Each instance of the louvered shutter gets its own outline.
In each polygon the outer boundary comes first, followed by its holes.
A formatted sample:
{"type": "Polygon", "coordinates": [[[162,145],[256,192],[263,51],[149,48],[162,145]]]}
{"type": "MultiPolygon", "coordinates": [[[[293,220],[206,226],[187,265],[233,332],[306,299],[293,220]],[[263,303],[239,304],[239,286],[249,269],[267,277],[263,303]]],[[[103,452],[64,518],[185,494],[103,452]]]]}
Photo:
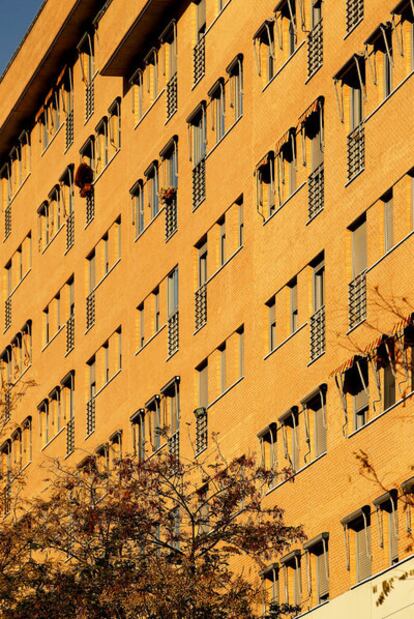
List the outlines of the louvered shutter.
{"type": "Polygon", "coordinates": [[[327,447],[326,430],[324,417],[322,405],[315,411],[315,424],[316,446],[316,455],[318,456],[326,451],[327,447]]]}
{"type": "Polygon", "coordinates": [[[397,517],[397,513],[394,509],[394,505],[391,505],[390,511],[388,513],[388,520],[389,540],[390,562],[392,564],[398,561],[398,540],[397,517]]]}
{"type": "Polygon", "coordinates": [[[327,567],[327,563],[328,559],[326,554],[322,548],[320,553],[316,555],[317,569],[317,575],[318,597],[318,603],[319,603],[327,599],[329,594],[329,584],[327,567]]]}
{"type": "Polygon", "coordinates": [[[371,575],[370,538],[370,525],[367,523],[365,528],[363,521],[357,531],[355,531],[356,545],[357,576],[357,581],[359,582],[367,578],[371,575]]]}

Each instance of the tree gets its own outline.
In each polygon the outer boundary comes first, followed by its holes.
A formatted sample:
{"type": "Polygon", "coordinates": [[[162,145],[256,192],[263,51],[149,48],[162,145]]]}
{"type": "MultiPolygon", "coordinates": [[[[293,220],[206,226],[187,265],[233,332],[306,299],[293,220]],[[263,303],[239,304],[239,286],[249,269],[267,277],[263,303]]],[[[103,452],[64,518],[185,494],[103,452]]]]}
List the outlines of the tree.
{"type": "MultiPolygon", "coordinates": [[[[294,543],[304,539],[302,527],[286,525],[281,508],[263,506],[263,498],[269,482],[269,474],[257,466],[253,457],[240,456],[227,463],[218,452],[210,464],[196,460],[181,463],[169,456],[155,456],[144,462],[128,456],[103,468],[94,457],[88,457],[78,469],[68,469],[58,462],[53,463],[48,480],[48,498],[35,498],[21,507],[26,511],[1,531],[14,549],[22,548],[18,557],[18,573],[11,584],[19,584],[10,595],[6,585],[2,585],[1,606],[2,616],[11,619],[25,619],[29,617],[119,619],[139,618],[146,619],[252,619],[262,615],[262,590],[259,572],[276,555],[282,554],[294,543]]],[[[268,616],[274,617],[299,610],[273,604],[268,616]]],[[[6,579],[14,571],[10,568],[3,573],[6,579]]]]}

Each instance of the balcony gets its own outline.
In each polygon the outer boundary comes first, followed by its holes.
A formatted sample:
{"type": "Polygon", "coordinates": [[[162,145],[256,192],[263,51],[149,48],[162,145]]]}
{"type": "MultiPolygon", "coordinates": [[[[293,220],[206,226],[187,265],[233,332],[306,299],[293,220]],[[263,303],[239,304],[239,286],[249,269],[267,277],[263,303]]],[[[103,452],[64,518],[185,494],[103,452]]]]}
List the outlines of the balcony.
{"type": "Polygon", "coordinates": [[[347,165],[348,181],[352,180],[357,175],[364,170],[365,164],[365,141],[364,126],[361,124],[353,130],[348,136],[347,141],[347,165]]]}
{"type": "Polygon", "coordinates": [[[167,122],[177,111],[178,107],[178,103],[177,90],[178,92],[177,83],[177,73],[175,73],[173,77],[168,81],[166,89],[166,96],[167,118],[167,122]]]}
{"type": "Polygon", "coordinates": [[[179,347],[179,321],[178,310],[168,318],[168,356],[172,356],[176,352],[178,351],[179,347]]]}
{"type": "Polygon", "coordinates": [[[323,24],[321,19],[317,25],[311,31],[308,36],[308,79],[315,74],[323,64],[323,24]]]}
{"type": "Polygon", "coordinates": [[[204,325],[207,323],[207,285],[203,284],[195,293],[195,326],[196,330],[200,329],[204,325]]]}
{"type": "Polygon", "coordinates": [[[96,412],[95,399],[93,396],[87,403],[87,414],[86,435],[88,436],[92,433],[94,432],[95,428],[96,412]]]}
{"type": "Polygon", "coordinates": [[[86,303],[86,329],[88,330],[94,326],[95,322],[95,292],[93,291],[87,296],[86,303]]]}
{"type": "Polygon", "coordinates": [[[75,336],[75,316],[72,314],[68,319],[66,325],[66,354],[70,353],[74,348],[75,336]]]}
{"type": "Polygon", "coordinates": [[[365,270],[352,280],[349,285],[349,329],[353,328],[366,319],[367,305],[366,274],[365,270]]]}
{"type": "Polygon", "coordinates": [[[205,159],[203,158],[196,165],[193,169],[192,176],[192,193],[193,211],[204,201],[205,197],[205,159]]]}
{"type": "Polygon", "coordinates": [[[310,360],[313,361],[325,353],[325,307],[323,306],[313,314],[310,319],[310,360]]]}
{"type": "Polygon", "coordinates": [[[75,422],[74,418],[72,418],[67,422],[66,431],[66,456],[70,455],[74,451],[75,447],[75,422]]]}
{"type": "Polygon", "coordinates": [[[193,84],[195,85],[204,77],[205,73],[205,37],[203,36],[200,40],[195,46],[193,50],[193,84]]]}
{"type": "Polygon", "coordinates": [[[324,206],[324,164],[322,163],[309,175],[308,182],[308,220],[310,221],[323,210],[324,206]]]}
{"type": "Polygon", "coordinates": [[[74,216],[74,212],[71,212],[68,216],[66,222],[66,251],[68,251],[74,244],[75,227],[74,216]]]}

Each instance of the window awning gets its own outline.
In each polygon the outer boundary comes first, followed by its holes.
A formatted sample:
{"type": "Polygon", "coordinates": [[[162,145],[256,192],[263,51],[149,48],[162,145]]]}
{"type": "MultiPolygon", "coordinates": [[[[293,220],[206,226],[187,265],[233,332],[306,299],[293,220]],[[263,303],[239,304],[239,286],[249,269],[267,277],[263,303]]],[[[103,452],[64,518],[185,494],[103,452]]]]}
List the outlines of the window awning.
{"type": "Polygon", "coordinates": [[[276,143],[275,150],[275,154],[278,155],[282,149],[285,144],[288,143],[292,134],[296,135],[296,128],[292,127],[288,129],[288,130],[276,143]]]}
{"type": "Polygon", "coordinates": [[[320,108],[323,104],[323,97],[318,97],[301,115],[298,120],[298,128],[299,128],[304,124],[305,124],[308,119],[313,113],[318,112],[320,108]]]}
{"type": "Polygon", "coordinates": [[[258,163],[256,166],[256,170],[260,169],[262,167],[268,165],[271,160],[273,155],[272,151],[269,151],[258,163]]]}
{"type": "Polygon", "coordinates": [[[340,521],[342,525],[347,526],[357,519],[364,515],[365,514],[366,515],[370,514],[370,509],[369,505],[364,505],[366,506],[361,507],[342,519],[340,521]]]}
{"type": "Polygon", "coordinates": [[[388,30],[392,28],[392,26],[391,22],[386,22],[379,24],[371,34],[365,41],[364,44],[367,45],[374,45],[378,38],[383,36],[382,33],[384,30],[388,30]]]}
{"type": "Polygon", "coordinates": [[[285,423],[298,413],[298,408],[297,406],[293,406],[290,408],[284,413],[279,417],[279,421],[281,424],[285,423]]]}
{"type": "Polygon", "coordinates": [[[411,12],[410,16],[413,21],[414,19],[414,0],[402,0],[402,1],[398,3],[396,7],[390,13],[394,14],[407,17],[411,12]],[[408,15],[404,15],[407,13],[408,15]]]}
{"type": "Polygon", "coordinates": [[[305,543],[304,544],[304,549],[307,550],[317,545],[322,543],[323,541],[327,541],[329,538],[329,533],[327,532],[322,532],[322,533],[315,537],[305,543]]]}
{"type": "Polygon", "coordinates": [[[389,501],[395,501],[397,497],[397,492],[396,488],[391,490],[384,493],[380,496],[373,500],[373,504],[377,507],[379,507],[385,503],[389,501]]]}
{"type": "Polygon", "coordinates": [[[301,552],[299,549],[295,549],[287,555],[283,557],[280,561],[282,565],[286,565],[292,562],[301,556],[301,552]]]}
{"type": "Polygon", "coordinates": [[[406,493],[414,493],[414,476],[413,476],[401,483],[401,487],[405,494],[406,493]]]}
{"type": "Polygon", "coordinates": [[[270,434],[275,435],[277,426],[276,422],[272,422],[260,431],[257,435],[258,438],[261,439],[265,436],[270,433],[270,434]]]}
{"type": "Polygon", "coordinates": [[[335,74],[333,79],[336,81],[346,81],[346,77],[349,72],[355,67],[355,63],[359,60],[363,60],[365,56],[361,53],[357,53],[352,56],[339,71],[335,74]]]}

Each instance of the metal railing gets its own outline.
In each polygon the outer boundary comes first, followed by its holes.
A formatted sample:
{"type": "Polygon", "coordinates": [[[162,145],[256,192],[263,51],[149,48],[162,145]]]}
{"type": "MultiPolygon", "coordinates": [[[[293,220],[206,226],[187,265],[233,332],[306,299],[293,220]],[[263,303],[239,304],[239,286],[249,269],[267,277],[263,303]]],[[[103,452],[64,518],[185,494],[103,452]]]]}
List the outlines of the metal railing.
{"type": "Polygon", "coordinates": [[[194,85],[198,83],[202,78],[205,74],[205,37],[203,36],[200,40],[195,46],[193,50],[193,79],[194,85]]]}
{"type": "Polygon", "coordinates": [[[365,320],[367,311],[367,301],[366,278],[366,273],[364,270],[352,280],[349,285],[349,327],[352,328],[365,320]]]}
{"type": "Polygon", "coordinates": [[[365,164],[365,141],[364,126],[360,124],[348,135],[347,142],[347,164],[348,180],[350,180],[359,173],[364,170],[365,164]]]}
{"type": "Polygon", "coordinates": [[[314,75],[323,64],[323,23],[321,19],[314,27],[311,31],[308,36],[308,77],[314,75]]]}
{"type": "Polygon", "coordinates": [[[4,391],[4,418],[5,422],[9,422],[11,418],[12,402],[11,390],[10,386],[6,386],[6,387],[4,391]]]}
{"type": "Polygon", "coordinates": [[[12,485],[11,480],[11,476],[10,472],[6,472],[6,481],[4,486],[3,497],[3,507],[4,515],[6,515],[10,513],[11,507],[11,499],[12,501],[11,491],[12,485]]]}
{"type": "Polygon", "coordinates": [[[85,99],[85,117],[86,121],[91,117],[94,111],[94,80],[86,84],[85,99]]]}
{"type": "Polygon", "coordinates": [[[316,359],[325,352],[325,306],[321,306],[310,318],[310,358],[312,361],[316,359]]]}
{"type": "Polygon", "coordinates": [[[193,169],[192,174],[192,195],[193,211],[204,201],[205,197],[205,159],[203,158],[196,165],[193,169]]]}
{"type": "Polygon", "coordinates": [[[178,429],[177,431],[172,434],[168,439],[168,447],[170,456],[178,460],[179,459],[180,443],[180,433],[178,429]]]}
{"type": "Polygon", "coordinates": [[[5,331],[11,326],[12,320],[12,297],[10,297],[6,299],[5,304],[5,331]]]}
{"type": "Polygon", "coordinates": [[[179,350],[179,316],[178,310],[168,318],[168,355],[170,356],[179,350]]]}
{"type": "Polygon", "coordinates": [[[177,229],[177,199],[175,196],[171,201],[166,204],[165,213],[165,237],[167,241],[176,231],[177,229]]]}
{"type": "Polygon", "coordinates": [[[346,28],[347,32],[351,31],[364,17],[364,0],[346,0],[346,28]]]}
{"type": "Polygon", "coordinates": [[[4,238],[6,239],[11,234],[12,226],[12,217],[11,204],[10,204],[5,208],[4,215],[4,221],[5,229],[4,238]]]}
{"type": "Polygon", "coordinates": [[[95,399],[93,396],[87,403],[87,416],[86,433],[88,437],[95,429],[96,408],[95,403],[95,399]]]}
{"type": "Polygon", "coordinates": [[[95,291],[93,291],[87,296],[86,303],[86,328],[87,330],[91,328],[95,323],[95,291]]]}
{"type": "Polygon", "coordinates": [[[72,454],[75,448],[75,422],[74,418],[72,418],[67,422],[66,445],[66,455],[72,454]]]}
{"type": "Polygon", "coordinates": [[[66,250],[68,251],[74,244],[75,235],[74,218],[74,212],[70,212],[68,216],[66,222],[66,250]]]}
{"type": "Polygon", "coordinates": [[[178,90],[177,73],[175,73],[167,83],[167,94],[166,98],[167,116],[167,121],[177,112],[178,106],[178,90]]]}
{"type": "Polygon", "coordinates": [[[309,175],[308,182],[308,220],[312,219],[323,210],[324,206],[324,164],[323,162],[309,175]]]}
{"type": "Polygon", "coordinates": [[[207,285],[203,284],[195,293],[195,328],[198,329],[202,327],[207,321],[207,285]]]}
{"type": "Polygon", "coordinates": [[[67,149],[73,144],[74,140],[74,111],[72,110],[67,113],[66,122],[66,149],[67,149]]]}
{"type": "Polygon", "coordinates": [[[95,216],[95,204],[94,191],[93,189],[87,194],[86,199],[86,225],[90,224],[93,220],[95,216]]]}
{"type": "Polygon", "coordinates": [[[208,444],[208,427],[207,412],[205,408],[197,409],[196,416],[196,441],[195,450],[196,456],[202,452],[207,448],[208,444]]]}
{"type": "Polygon", "coordinates": [[[70,315],[66,323],[66,351],[67,355],[70,352],[74,349],[75,337],[75,317],[73,313],[72,315],[70,315]]]}

